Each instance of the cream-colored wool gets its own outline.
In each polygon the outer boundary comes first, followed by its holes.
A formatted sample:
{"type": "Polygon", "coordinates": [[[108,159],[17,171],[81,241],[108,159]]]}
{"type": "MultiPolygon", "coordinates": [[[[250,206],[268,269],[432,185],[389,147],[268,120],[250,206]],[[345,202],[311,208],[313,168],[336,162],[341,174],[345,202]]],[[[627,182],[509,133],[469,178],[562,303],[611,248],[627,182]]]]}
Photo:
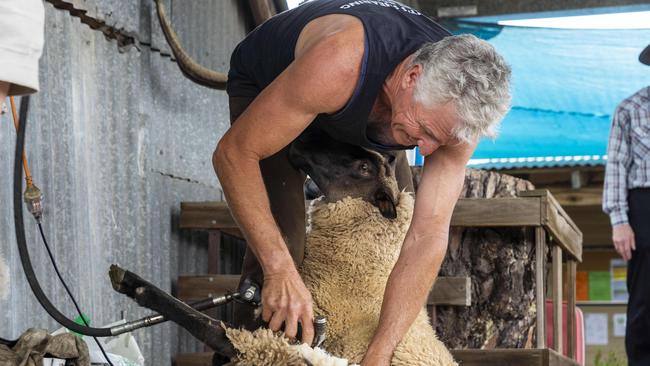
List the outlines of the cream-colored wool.
{"type": "MultiPolygon", "coordinates": [[[[397,209],[397,218],[393,220],[384,218],[376,207],[360,199],[346,198],[334,203],[327,203],[322,200],[313,201],[309,213],[310,221],[305,250],[305,256],[300,272],[313,297],[315,314],[327,316],[327,339],[323,347],[331,354],[359,363],[362,359],[377,326],[387,279],[399,255],[400,249],[411,219],[414,201],[410,194],[401,192],[397,209]]],[[[394,352],[391,366],[457,366],[443,342],[438,341],[424,307],[407,333],[394,352]]],[[[242,356],[236,365],[304,365],[296,352],[295,346],[289,346],[285,338],[278,337],[268,330],[259,330],[253,333],[229,329],[226,333],[242,356]]]]}
{"type": "Polygon", "coordinates": [[[236,358],[231,360],[231,365],[246,366],[275,366],[279,365],[296,366],[347,366],[349,361],[331,356],[321,349],[317,348],[315,349],[306,344],[296,345],[290,345],[287,338],[268,329],[259,329],[253,332],[243,330],[224,327],[227,336],[239,353],[236,358]]]}
{"type": "MultiPolygon", "coordinates": [[[[386,283],[399,254],[403,240],[410,223],[414,202],[411,194],[401,193],[397,209],[397,219],[391,220],[383,217],[376,207],[360,199],[347,198],[335,203],[326,203],[321,200],[313,201],[310,211],[310,225],[301,272],[306,285],[313,295],[315,314],[326,316],[328,320],[327,339],[324,345],[326,350],[334,355],[346,358],[352,362],[360,362],[377,327],[386,283]]],[[[391,364],[395,366],[450,366],[456,364],[444,344],[438,340],[423,307],[407,333],[395,350],[391,364]]]]}
{"type": "Polygon", "coordinates": [[[307,366],[297,350],[290,346],[286,337],[279,336],[270,330],[265,328],[261,328],[253,332],[237,329],[229,328],[225,328],[226,335],[232,343],[235,349],[238,350],[238,356],[230,361],[232,364],[242,366],[272,366],[276,365],[299,366],[307,366]]]}

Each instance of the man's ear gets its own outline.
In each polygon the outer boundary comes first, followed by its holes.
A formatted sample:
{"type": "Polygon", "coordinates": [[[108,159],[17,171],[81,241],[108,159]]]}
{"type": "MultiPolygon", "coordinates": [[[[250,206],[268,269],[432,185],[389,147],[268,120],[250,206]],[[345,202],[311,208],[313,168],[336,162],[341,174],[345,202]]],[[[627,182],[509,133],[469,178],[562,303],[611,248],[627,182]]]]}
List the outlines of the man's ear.
{"type": "Polygon", "coordinates": [[[409,66],[404,75],[402,79],[402,86],[406,89],[415,87],[417,81],[423,72],[423,68],[421,64],[414,64],[409,66]]]}

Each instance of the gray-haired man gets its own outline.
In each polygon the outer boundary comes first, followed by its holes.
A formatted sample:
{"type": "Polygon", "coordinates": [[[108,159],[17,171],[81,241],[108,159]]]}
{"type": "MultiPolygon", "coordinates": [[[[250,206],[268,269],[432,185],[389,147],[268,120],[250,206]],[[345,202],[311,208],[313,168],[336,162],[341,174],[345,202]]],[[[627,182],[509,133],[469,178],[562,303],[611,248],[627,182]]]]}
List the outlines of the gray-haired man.
{"type": "MultiPolygon", "coordinates": [[[[650,292],[650,110],[650,85],[640,90],[620,103],[615,112],[610,133],[603,202],[603,209],[610,217],[613,230],[613,242],[616,250],[628,263],[627,283],[629,295],[627,314],[626,336],[625,343],[630,366],[650,365],[650,292]]],[[[650,45],[639,55],[639,61],[650,66],[650,45]]]]}
{"type": "MultiPolygon", "coordinates": [[[[450,218],[464,181],[464,168],[481,136],[491,135],[495,125],[509,109],[509,67],[489,44],[472,36],[450,36],[449,32],[419,12],[394,1],[321,0],[309,2],[272,18],[252,32],[233,52],[228,80],[232,126],[219,143],[214,155],[213,162],[231,209],[249,244],[242,274],[263,279],[263,318],[274,331],[285,323],[285,335],[295,337],[298,321],[303,324],[303,341],[310,343],[312,338],[312,299],[295,269],[302,260],[305,234],[305,219],[303,189],[304,175],[289,164],[287,147],[307,129],[318,128],[339,141],[375,149],[402,149],[417,146],[426,158],[412,221],[397,262],[387,284],[379,325],[363,361],[363,365],[388,365],[394,349],[417,315],[437,274],[446,250],[450,218]]],[[[408,165],[402,153],[397,174],[401,189],[412,189],[408,165]]]]}

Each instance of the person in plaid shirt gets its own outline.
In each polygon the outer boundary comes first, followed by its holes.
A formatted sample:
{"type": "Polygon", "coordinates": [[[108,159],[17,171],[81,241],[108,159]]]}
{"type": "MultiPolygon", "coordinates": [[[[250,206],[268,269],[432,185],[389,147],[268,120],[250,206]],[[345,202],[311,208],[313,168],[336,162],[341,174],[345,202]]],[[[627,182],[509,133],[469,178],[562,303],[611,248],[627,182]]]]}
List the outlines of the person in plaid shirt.
{"type": "MultiPolygon", "coordinates": [[[[640,90],[620,103],[614,115],[609,140],[603,202],[603,209],[610,217],[613,233],[613,242],[616,250],[628,263],[627,285],[629,294],[625,343],[629,366],[650,365],[650,295],[650,208],[650,85],[640,90]]],[[[646,65],[650,65],[650,44],[640,53],[639,60],[646,65]]]]}

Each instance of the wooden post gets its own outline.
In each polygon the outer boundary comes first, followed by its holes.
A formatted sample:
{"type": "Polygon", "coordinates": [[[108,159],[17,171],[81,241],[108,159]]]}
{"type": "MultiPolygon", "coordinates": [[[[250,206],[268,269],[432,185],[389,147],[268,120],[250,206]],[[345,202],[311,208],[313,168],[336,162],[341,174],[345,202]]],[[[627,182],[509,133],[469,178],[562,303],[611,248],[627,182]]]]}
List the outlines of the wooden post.
{"type": "Polygon", "coordinates": [[[567,293],[568,300],[567,309],[567,339],[568,343],[567,345],[568,349],[567,356],[570,358],[575,359],[576,341],[575,316],[576,296],[576,272],[577,262],[569,257],[567,264],[568,282],[567,293]]]}
{"type": "Polygon", "coordinates": [[[546,257],[545,253],[546,245],[546,234],[543,227],[535,227],[536,259],[536,280],[536,297],[537,319],[537,330],[536,334],[537,344],[537,349],[546,348],[546,324],[544,312],[545,310],[545,288],[544,284],[545,278],[545,269],[546,257]]]}
{"type": "Polygon", "coordinates": [[[562,294],[563,290],[562,281],[562,249],[559,245],[555,244],[552,247],[552,286],[553,308],[553,334],[554,348],[559,354],[563,354],[563,307],[562,294]]]}

